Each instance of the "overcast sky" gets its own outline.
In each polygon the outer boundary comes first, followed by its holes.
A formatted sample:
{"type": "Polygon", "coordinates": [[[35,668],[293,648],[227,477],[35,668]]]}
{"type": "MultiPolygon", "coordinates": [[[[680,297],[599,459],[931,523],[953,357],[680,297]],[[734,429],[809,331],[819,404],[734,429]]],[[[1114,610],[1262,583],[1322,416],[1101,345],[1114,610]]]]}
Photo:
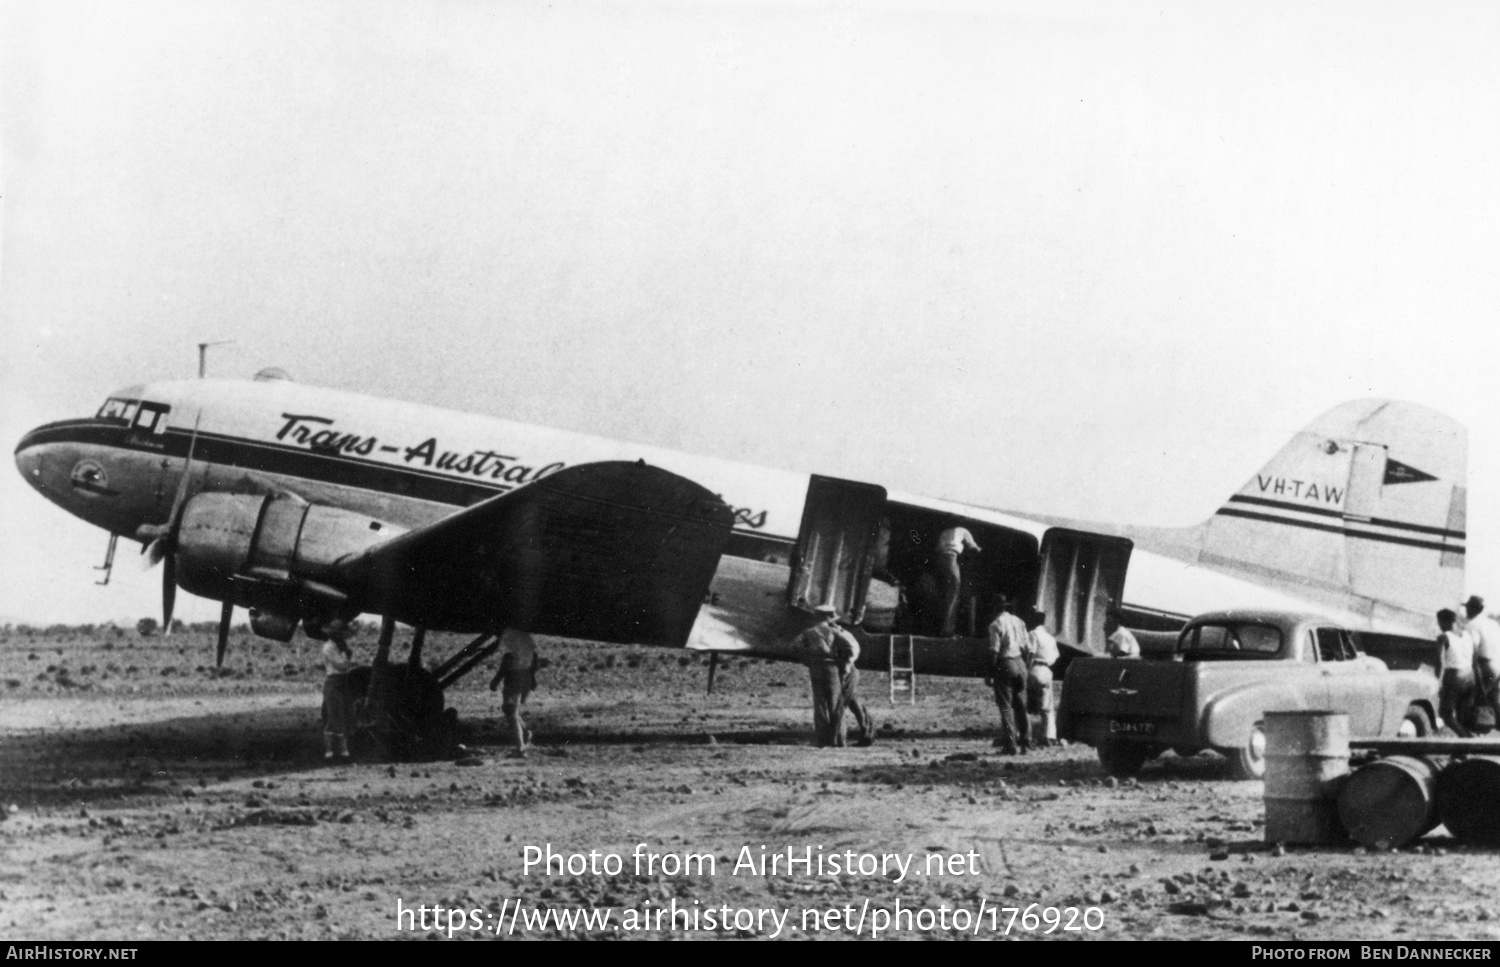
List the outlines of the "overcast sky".
{"type": "MultiPolygon", "coordinates": [[[[9,448],[36,424],[92,414],[109,390],[148,379],[194,375],[199,341],[235,339],[211,354],[211,375],[245,377],[274,364],[307,381],[998,506],[1105,520],[1184,525],[1205,518],[1294,432],[1337,402],[1371,395],[1416,400],[1454,415],[1471,429],[1470,588],[1500,599],[1500,297],[1500,6],[1493,3],[850,3],[15,2],[0,5],[4,230],[0,267],[0,437],[9,448]]],[[[126,551],[109,588],[92,585],[106,537],[44,501],[9,470],[0,473],[0,615],[37,621],[131,619],[158,612],[159,580],[126,551]]],[[[187,600],[179,616],[212,621],[217,606],[187,600]]]]}

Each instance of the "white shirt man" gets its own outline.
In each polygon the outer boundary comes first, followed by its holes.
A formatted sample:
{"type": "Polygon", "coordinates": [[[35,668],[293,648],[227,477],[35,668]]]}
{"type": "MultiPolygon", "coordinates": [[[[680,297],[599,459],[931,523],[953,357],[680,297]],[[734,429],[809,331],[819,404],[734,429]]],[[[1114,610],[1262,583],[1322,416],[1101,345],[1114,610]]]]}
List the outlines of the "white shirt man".
{"type": "Polygon", "coordinates": [[[1132,632],[1120,625],[1119,614],[1111,613],[1106,616],[1105,629],[1107,635],[1106,650],[1107,656],[1115,658],[1141,658],[1141,653],[1139,645],[1132,632]]]}
{"type": "Polygon", "coordinates": [[[1030,630],[1031,656],[1029,660],[1027,690],[1029,711],[1042,715],[1043,743],[1047,745],[1055,745],[1057,738],[1052,666],[1060,659],[1060,650],[1056,640],[1045,627],[1043,614],[1037,613],[1026,623],[1033,626],[1030,630]]]}
{"type": "Polygon", "coordinates": [[[536,686],[535,674],[538,661],[532,636],[523,630],[507,627],[500,637],[500,667],[490,685],[491,690],[501,689],[502,712],[509,725],[515,745],[515,754],[523,754],[530,744],[531,732],[525,727],[519,708],[524,703],[536,686]]]}
{"type": "Polygon", "coordinates": [[[1044,625],[1039,625],[1030,631],[1032,641],[1033,655],[1030,662],[1034,665],[1041,665],[1050,669],[1060,659],[1060,649],[1054,636],[1048,631],[1044,625]]]}
{"type": "Polygon", "coordinates": [[[951,553],[960,555],[969,549],[977,553],[982,550],[966,527],[956,526],[944,530],[940,533],[936,543],[936,550],[940,553],[951,553]]]}
{"type": "Polygon", "coordinates": [[[987,682],[993,686],[1000,717],[1000,731],[994,743],[1007,755],[1028,752],[1030,744],[1030,723],[1026,705],[1027,665],[1031,656],[1032,639],[1024,621],[1012,612],[1010,602],[1002,601],[1001,611],[989,626],[990,649],[992,666],[987,682]]]}
{"type": "Polygon", "coordinates": [[[1467,632],[1456,630],[1456,615],[1452,610],[1442,609],[1436,616],[1441,632],[1438,638],[1440,653],[1440,715],[1444,723],[1460,737],[1470,736],[1474,704],[1478,697],[1477,685],[1474,668],[1474,641],[1467,632]]]}
{"type": "Polygon", "coordinates": [[[1445,629],[1439,637],[1441,642],[1440,671],[1445,672],[1451,670],[1472,672],[1475,658],[1475,641],[1468,633],[1445,629]]]}
{"type": "Polygon", "coordinates": [[[935,545],[933,565],[940,592],[939,616],[940,620],[939,634],[944,637],[953,637],[957,630],[957,614],[961,588],[961,571],[959,561],[965,550],[980,551],[980,547],[965,527],[955,525],[940,532],[935,545]]]}
{"type": "Polygon", "coordinates": [[[1032,640],[1024,621],[1007,608],[995,617],[989,628],[990,651],[993,663],[1008,659],[1016,659],[1024,661],[1028,660],[1032,640]]]}

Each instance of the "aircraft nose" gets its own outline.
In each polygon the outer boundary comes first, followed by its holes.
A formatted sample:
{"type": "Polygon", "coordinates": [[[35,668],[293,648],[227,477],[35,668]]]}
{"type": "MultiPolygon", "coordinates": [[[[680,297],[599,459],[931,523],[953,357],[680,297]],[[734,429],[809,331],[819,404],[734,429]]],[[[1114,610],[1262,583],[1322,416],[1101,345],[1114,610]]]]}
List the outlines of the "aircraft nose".
{"type": "Polygon", "coordinates": [[[42,448],[38,447],[31,442],[31,433],[27,433],[15,450],[15,466],[33,487],[42,479],[42,448]]]}
{"type": "Polygon", "coordinates": [[[34,440],[36,431],[32,431],[22,438],[15,452],[15,459],[18,470],[21,474],[32,486],[40,488],[42,481],[42,447],[34,440]]]}

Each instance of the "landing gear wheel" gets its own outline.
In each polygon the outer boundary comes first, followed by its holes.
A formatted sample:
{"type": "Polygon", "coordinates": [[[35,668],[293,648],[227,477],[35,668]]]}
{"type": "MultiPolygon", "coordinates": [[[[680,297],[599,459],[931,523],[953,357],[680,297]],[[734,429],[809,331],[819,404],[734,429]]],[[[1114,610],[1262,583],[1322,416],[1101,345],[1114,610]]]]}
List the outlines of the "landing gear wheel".
{"type": "Polygon", "coordinates": [[[1228,753],[1230,773],[1233,779],[1257,781],[1264,779],[1266,767],[1266,742],[1263,723],[1257,722],[1252,727],[1245,745],[1228,753]]]}
{"type": "Polygon", "coordinates": [[[363,726],[355,735],[361,752],[367,752],[378,761],[396,761],[437,758],[447,754],[457,740],[457,712],[444,707],[443,690],[429,671],[404,665],[382,665],[379,676],[368,666],[357,667],[349,673],[350,686],[356,696],[356,716],[363,726]]]}
{"type": "Polygon", "coordinates": [[[1423,738],[1433,734],[1436,730],[1430,715],[1424,707],[1413,703],[1408,708],[1398,729],[1397,736],[1401,738],[1423,738]]]}
{"type": "Polygon", "coordinates": [[[1109,775],[1119,778],[1128,778],[1137,775],[1144,765],[1153,755],[1153,751],[1149,746],[1135,743],[1106,741],[1097,748],[1098,756],[1101,764],[1109,775]]]}

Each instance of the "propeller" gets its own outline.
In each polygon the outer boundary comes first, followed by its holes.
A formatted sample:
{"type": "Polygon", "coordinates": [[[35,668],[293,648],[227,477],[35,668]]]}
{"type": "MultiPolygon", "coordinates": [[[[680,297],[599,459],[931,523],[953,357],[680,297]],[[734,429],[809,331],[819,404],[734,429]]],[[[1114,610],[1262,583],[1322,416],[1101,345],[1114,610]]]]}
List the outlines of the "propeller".
{"type": "MultiPolygon", "coordinates": [[[[159,563],[163,563],[163,587],[162,591],[163,619],[163,636],[170,635],[177,587],[176,580],[176,552],[182,514],[187,498],[192,472],[193,460],[201,417],[201,410],[196,418],[183,471],[168,519],[165,524],[141,529],[144,534],[153,538],[145,550],[148,557],[148,568],[159,563]]],[[[221,640],[225,632],[221,629],[221,640]]],[[[221,658],[223,648],[221,644],[220,652],[221,658]]]]}

